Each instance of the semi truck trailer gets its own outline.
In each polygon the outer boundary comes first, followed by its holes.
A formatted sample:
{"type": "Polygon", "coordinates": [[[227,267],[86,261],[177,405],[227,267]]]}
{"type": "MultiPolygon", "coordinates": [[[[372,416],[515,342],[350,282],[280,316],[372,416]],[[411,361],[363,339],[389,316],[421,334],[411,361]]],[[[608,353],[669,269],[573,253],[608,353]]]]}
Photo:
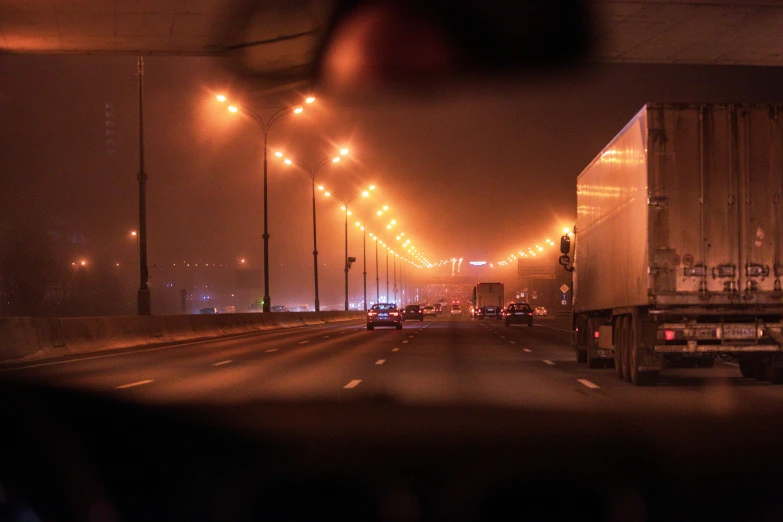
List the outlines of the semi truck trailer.
{"type": "Polygon", "coordinates": [[[562,236],[560,264],[573,273],[573,345],[580,361],[595,367],[613,364],[618,377],[642,386],[656,383],[661,370],[688,357],[707,367],[718,357],[736,360],[743,377],[783,383],[783,203],[780,198],[783,191],[783,104],[690,104],[653,103],[645,105],[577,177],[577,218],[573,236],[562,236]]]}

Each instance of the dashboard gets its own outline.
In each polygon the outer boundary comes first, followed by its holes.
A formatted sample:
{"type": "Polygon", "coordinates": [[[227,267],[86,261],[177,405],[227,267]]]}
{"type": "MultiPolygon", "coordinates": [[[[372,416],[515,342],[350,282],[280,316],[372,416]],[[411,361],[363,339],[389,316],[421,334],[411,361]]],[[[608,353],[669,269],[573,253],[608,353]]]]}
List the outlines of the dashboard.
{"type": "Polygon", "coordinates": [[[659,414],[639,411],[607,414],[589,412],[524,410],[477,405],[412,405],[399,403],[388,397],[367,397],[350,401],[256,402],[237,404],[147,405],[73,391],[17,384],[1,386],[3,428],[0,432],[0,520],[30,520],[21,515],[34,513],[38,520],[176,521],[333,520],[423,521],[526,520],[778,520],[783,512],[780,436],[783,421],[772,417],[659,414]]]}

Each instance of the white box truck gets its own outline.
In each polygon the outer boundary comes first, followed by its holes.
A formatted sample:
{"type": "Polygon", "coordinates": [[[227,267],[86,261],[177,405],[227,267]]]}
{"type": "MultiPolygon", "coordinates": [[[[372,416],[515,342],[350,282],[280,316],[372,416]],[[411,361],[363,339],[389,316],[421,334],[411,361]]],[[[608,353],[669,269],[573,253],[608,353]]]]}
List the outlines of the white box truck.
{"type": "Polygon", "coordinates": [[[504,306],[504,283],[494,282],[492,283],[477,283],[475,290],[475,298],[474,307],[475,313],[474,317],[478,319],[490,318],[501,319],[501,312],[504,306]]]}
{"type": "Polygon", "coordinates": [[[678,359],[692,358],[698,365],[711,366],[717,356],[736,360],[744,377],[783,383],[783,201],[783,104],[679,104],[655,103],[646,105],[577,177],[577,219],[573,241],[566,235],[561,240],[561,264],[574,272],[574,344],[579,360],[594,367],[613,362],[618,376],[639,385],[655,383],[661,370],[678,359]],[[573,261],[568,257],[573,245],[573,261]]]}

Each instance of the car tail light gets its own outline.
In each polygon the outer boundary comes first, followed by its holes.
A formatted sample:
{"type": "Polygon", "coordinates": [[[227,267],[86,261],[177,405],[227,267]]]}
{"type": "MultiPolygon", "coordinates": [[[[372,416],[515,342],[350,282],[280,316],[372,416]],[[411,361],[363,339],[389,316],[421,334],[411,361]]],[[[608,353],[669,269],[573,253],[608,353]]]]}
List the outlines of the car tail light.
{"type": "Polygon", "coordinates": [[[399,315],[398,312],[390,312],[389,316],[390,315],[393,316],[397,316],[399,315]]]}
{"type": "Polygon", "coordinates": [[[667,341],[673,341],[675,338],[676,332],[673,330],[665,330],[664,333],[666,342],[667,341]]]}
{"type": "Polygon", "coordinates": [[[596,330],[594,333],[594,338],[597,339],[598,339],[600,335],[599,331],[596,330]]]}

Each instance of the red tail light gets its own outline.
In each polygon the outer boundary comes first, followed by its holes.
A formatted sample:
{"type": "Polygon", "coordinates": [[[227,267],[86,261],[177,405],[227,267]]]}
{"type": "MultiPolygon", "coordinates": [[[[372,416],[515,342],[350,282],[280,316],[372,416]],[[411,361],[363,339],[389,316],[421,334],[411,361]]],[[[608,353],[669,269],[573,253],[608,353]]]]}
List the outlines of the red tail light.
{"type": "Polygon", "coordinates": [[[595,331],[594,334],[594,338],[597,339],[598,339],[600,334],[599,335],[599,331],[595,331]]]}
{"type": "Polygon", "coordinates": [[[673,330],[665,330],[664,332],[666,341],[673,341],[675,338],[675,333],[677,333],[673,330]]]}

